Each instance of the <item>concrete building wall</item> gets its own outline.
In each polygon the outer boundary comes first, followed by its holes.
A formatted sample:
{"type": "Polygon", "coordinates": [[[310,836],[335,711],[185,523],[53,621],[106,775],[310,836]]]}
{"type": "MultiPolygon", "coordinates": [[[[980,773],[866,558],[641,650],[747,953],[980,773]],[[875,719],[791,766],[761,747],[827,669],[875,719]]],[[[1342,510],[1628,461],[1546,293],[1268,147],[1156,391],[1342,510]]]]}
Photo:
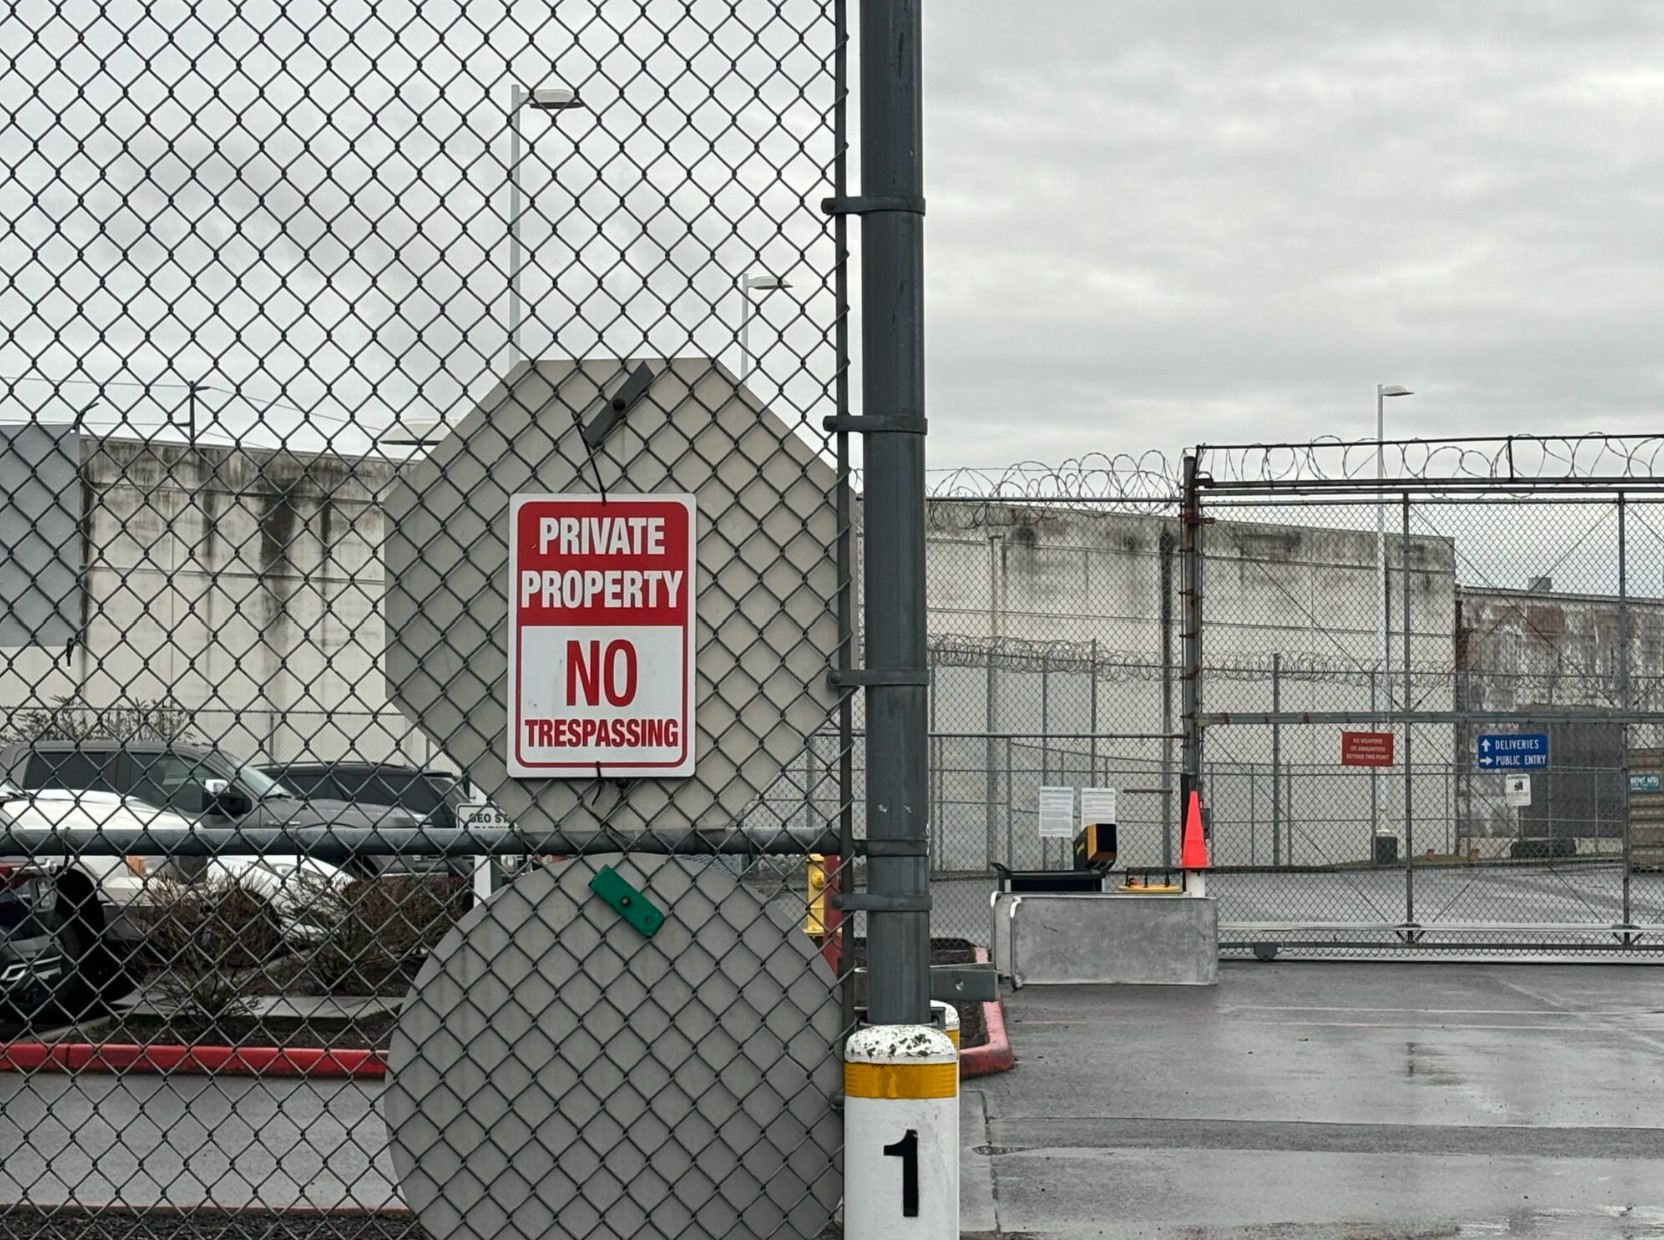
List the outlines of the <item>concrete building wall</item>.
{"type": "Polygon", "coordinates": [[[0,726],[15,727],[19,714],[71,697],[96,708],[124,702],[172,702],[196,718],[196,730],[241,756],[286,758],[307,751],[380,755],[396,751],[408,729],[387,706],[381,671],[381,495],[391,467],[383,461],[85,437],[81,444],[84,539],[80,635],[69,648],[0,651],[0,726]]]}

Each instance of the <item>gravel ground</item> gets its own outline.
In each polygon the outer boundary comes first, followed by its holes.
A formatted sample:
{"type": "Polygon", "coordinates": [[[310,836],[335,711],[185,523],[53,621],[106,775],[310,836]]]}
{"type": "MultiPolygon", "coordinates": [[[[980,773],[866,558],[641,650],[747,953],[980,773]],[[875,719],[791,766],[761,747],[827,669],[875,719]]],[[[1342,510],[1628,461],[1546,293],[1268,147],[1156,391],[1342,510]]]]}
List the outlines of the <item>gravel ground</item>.
{"type": "Polygon", "coordinates": [[[428,1240],[425,1232],[409,1214],[329,1212],[291,1213],[255,1210],[248,1211],[107,1209],[93,1210],[13,1206],[0,1208],[0,1235],[18,1240],[428,1240]]]}

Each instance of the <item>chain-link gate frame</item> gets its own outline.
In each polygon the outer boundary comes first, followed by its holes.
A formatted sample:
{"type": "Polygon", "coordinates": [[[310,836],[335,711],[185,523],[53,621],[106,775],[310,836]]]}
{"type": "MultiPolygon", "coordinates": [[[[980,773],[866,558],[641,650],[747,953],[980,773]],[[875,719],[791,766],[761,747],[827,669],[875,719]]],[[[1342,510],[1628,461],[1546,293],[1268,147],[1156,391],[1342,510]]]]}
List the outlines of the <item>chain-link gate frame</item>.
{"type": "Polygon", "coordinates": [[[1634,591],[1638,563],[1652,569],[1660,493],[1656,440],[1597,436],[1562,439],[1519,436],[1464,441],[1203,446],[1184,459],[1184,780],[1207,807],[1225,952],[1271,958],[1280,953],[1435,958],[1469,955],[1654,958],[1664,942],[1652,827],[1658,726],[1656,591],[1634,591]],[[1341,730],[1397,734],[1390,767],[1343,767],[1341,730]],[[1506,808],[1500,763],[1535,761],[1536,806],[1506,808]],[[1542,744],[1545,758],[1489,756],[1489,750],[1542,744]],[[1256,629],[1279,616],[1289,635],[1270,639],[1256,629]]]}

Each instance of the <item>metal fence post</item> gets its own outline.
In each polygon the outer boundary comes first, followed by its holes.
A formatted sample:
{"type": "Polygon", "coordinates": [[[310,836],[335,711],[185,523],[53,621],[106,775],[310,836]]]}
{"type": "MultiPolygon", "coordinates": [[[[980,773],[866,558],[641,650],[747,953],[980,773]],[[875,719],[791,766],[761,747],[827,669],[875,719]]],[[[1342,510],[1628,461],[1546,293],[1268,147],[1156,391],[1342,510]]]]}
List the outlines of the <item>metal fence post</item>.
{"type": "Polygon", "coordinates": [[[1097,669],[1098,647],[1097,639],[1093,637],[1091,641],[1090,660],[1088,669],[1090,701],[1089,717],[1090,743],[1090,773],[1089,785],[1098,786],[1098,712],[1097,669]]]}
{"type": "Polygon", "coordinates": [[[1182,552],[1182,673],[1183,765],[1180,812],[1188,812],[1189,793],[1200,790],[1202,769],[1203,730],[1201,720],[1203,691],[1202,680],[1203,639],[1202,628],[1202,520],[1199,497],[1198,458],[1193,452],[1184,457],[1181,546],[1182,552]]]}
{"type": "Polygon", "coordinates": [[[919,0],[862,0],[859,25],[862,228],[863,411],[878,421],[864,442],[864,528],[880,532],[884,553],[864,556],[865,636],[870,682],[866,689],[867,753],[866,823],[868,839],[886,846],[868,857],[868,891],[877,906],[869,913],[868,1017],[873,1024],[924,1024],[929,1022],[929,889],[926,826],[929,818],[926,726],[925,493],[921,17],[919,0]]]}
{"type": "MultiPolygon", "coordinates": [[[[1374,853],[1374,841],[1379,832],[1379,768],[1372,766],[1369,773],[1370,817],[1370,831],[1364,855],[1373,859],[1374,853]]],[[[1371,668],[1369,675],[1371,726],[1378,730],[1380,726],[1380,720],[1377,714],[1378,706],[1378,682],[1381,669],[1371,668]]]]}
{"type": "MultiPolygon", "coordinates": [[[[1413,710],[1411,648],[1412,630],[1411,615],[1410,530],[1411,512],[1409,494],[1402,495],[1402,527],[1401,558],[1403,633],[1403,709],[1407,714],[1413,710]]],[[[1405,776],[1404,781],[1404,810],[1406,867],[1406,923],[1414,924],[1413,765],[1412,758],[1413,723],[1406,722],[1404,749],[1405,776]]]]}
{"type": "MultiPolygon", "coordinates": [[[[1050,779],[1049,687],[1049,667],[1050,659],[1049,650],[1042,654],[1041,707],[1041,734],[1040,785],[1045,786],[1050,779]]],[[[1042,840],[1042,865],[1048,864],[1051,845],[1050,840],[1042,840]]]]}
{"type": "Polygon", "coordinates": [[[1160,561],[1160,634],[1159,639],[1162,674],[1161,702],[1163,739],[1161,753],[1162,865],[1173,865],[1173,842],[1175,831],[1173,783],[1173,690],[1174,686],[1173,625],[1174,555],[1178,543],[1168,525],[1164,522],[1158,545],[1160,561]]]}
{"type": "Polygon", "coordinates": [[[1014,867],[1014,799],[1012,737],[1008,734],[1004,737],[1005,797],[1006,861],[1007,867],[1014,867]]]}
{"type": "Polygon", "coordinates": [[[986,780],[985,796],[986,800],[985,826],[986,836],[986,855],[990,863],[995,859],[996,853],[995,817],[998,792],[996,721],[995,654],[991,645],[987,659],[986,682],[986,728],[988,735],[985,748],[986,780]]]}
{"type": "MultiPolygon", "coordinates": [[[[854,576],[855,540],[852,506],[850,435],[844,432],[835,436],[837,479],[835,507],[839,531],[835,550],[837,570],[838,669],[846,673],[853,667],[855,655],[854,576]]],[[[855,890],[854,827],[854,699],[844,692],[838,702],[838,777],[840,864],[836,878],[839,893],[846,897],[855,890]]],[[[834,396],[837,416],[848,416],[850,408],[848,218],[842,214],[833,217],[833,234],[836,257],[833,291],[836,305],[834,328],[835,373],[834,396]]],[[[847,115],[848,77],[848,0],[834,0],[834,193],[841,197],[847,193],[848,151],[847,115]]],[[[845,975],[840,990],[841,1019],[844,1030],[853,1029],[856,1021],[856,998],[850,961],[853,918],[841,917],[838,929],[838,960],[845,975]]]]}
{"type": "Polygon", "coordinates": [[[1273,866],[1280,866],[1282,862],[1282,843],[1281,839],[1282,805],[1281,724],[1277,717],[1280,713],[1281,665],[1281,654],[1277,653],[1272,655],[1272,707],[1274,718],[1272,726],[1272,840],[1273,866]]]}
{"type": "MultiPolygon", "coordinates": [[[[1618,545],[1618,673],[1620,710],[1627,711],[1631,708],[1630,659],[1629,651],[1630,627],[1627,588],[1627,557],[1626,496],[1621,491],[1617,497],[1618,545]]],[[[1632,925],[1632,849],[1628,791],[1629,743],[1630,727],[1626,721],[1621,730],[1621,755],[1619,777],[1623,792],[1622,847],[1622,925],[1632,925]]],[[[1598,787],[1594,801],[1598,809],[1600,799],[1598,787]]]]}

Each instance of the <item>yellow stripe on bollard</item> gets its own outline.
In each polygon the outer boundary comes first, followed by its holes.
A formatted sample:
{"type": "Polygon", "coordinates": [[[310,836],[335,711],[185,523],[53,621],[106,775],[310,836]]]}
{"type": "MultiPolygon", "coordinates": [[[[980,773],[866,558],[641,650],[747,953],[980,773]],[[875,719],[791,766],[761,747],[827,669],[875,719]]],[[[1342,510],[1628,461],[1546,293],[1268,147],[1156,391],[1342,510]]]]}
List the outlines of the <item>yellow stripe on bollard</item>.
{"type": "Polygon", "coordinates": [[[958,1093],[958,1065],[954,1063],[886,1064],[846,1063],[844,1070],[844,1092],[846,1097],[894,1099],[935,1099],[956,1097],[958,1093]]]}

